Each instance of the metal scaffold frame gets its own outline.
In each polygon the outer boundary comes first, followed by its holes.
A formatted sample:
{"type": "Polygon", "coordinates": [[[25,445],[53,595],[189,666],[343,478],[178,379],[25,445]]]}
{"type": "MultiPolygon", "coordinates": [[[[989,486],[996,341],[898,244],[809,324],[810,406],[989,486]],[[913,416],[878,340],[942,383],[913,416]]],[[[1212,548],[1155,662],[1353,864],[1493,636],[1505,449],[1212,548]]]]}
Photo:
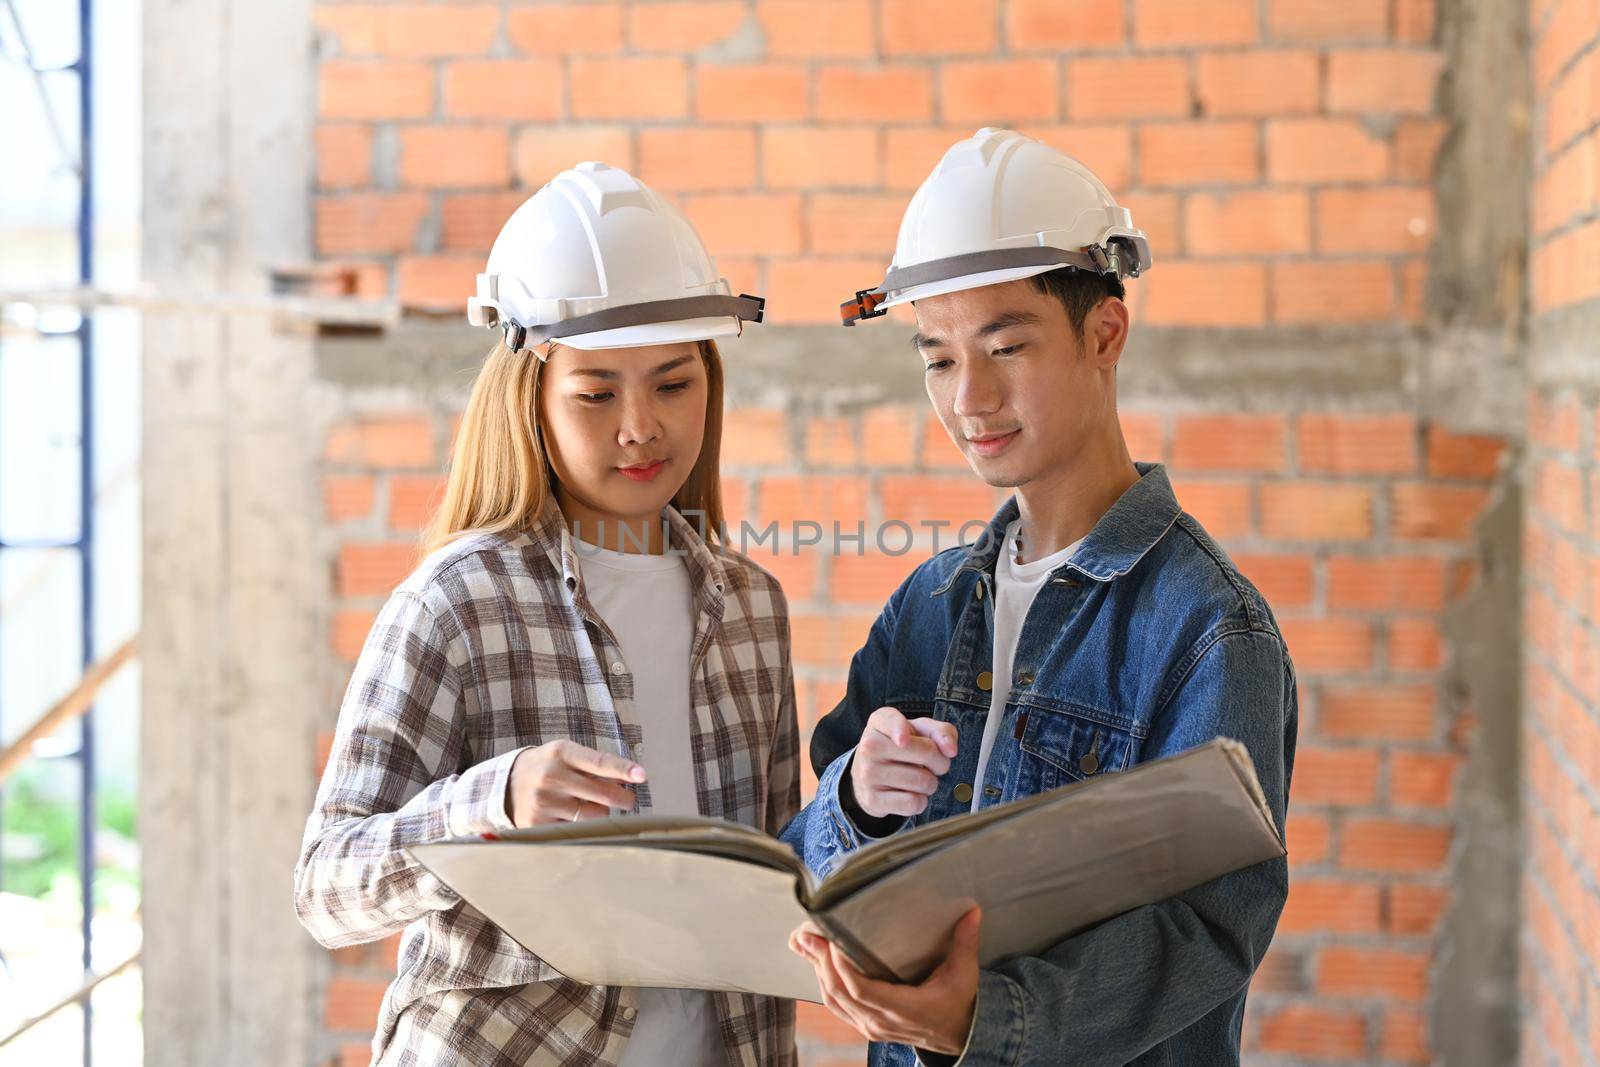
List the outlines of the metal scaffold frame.
{"type": "MultiPolygon", "coordinates": [[[[108,940],[102,927],[98,972],[92,947],[97,809],[92,710],[103,684],[140,656],[138,634],[113,649],[94,648],[96,593],[106,600],[107,582],[97,588],[92,548],[95,535],[95,311],[122,307],[146,316],[145,323],[169,321],[248,320],[253,333],[266,321],[270,332],[300,337],[383,334],[401,324],[400,306],[394,298],[373,293],[356,264],[311,261],[297,240],[278,245],[287,258],[261,261],[262,276],[231,279],[222,286],[185,284],[177,291],[143,283],[120,286],[106,277],[114,272],[110,244],[101,248],[97,265],[92,48],[95,0],[76,0],[81,45],[74,63],[46,69],[34,61],[14,0],[0,0],[0,61],[16,61],[33,77],[52,138],[67,170],[77,180],[77,276],[10,279],[0,289],[0,311],[9,306],[24,313],[0,317],[0,348],[17,336],[75,337],[80,374],[79,527],[71,540],[0,543],[0,550],[53,549],[75,552],[80,579],[83,677],[61,687],[69,691],[19,733],[12,709],[11,748],[0,747],[0,796],[9,777],[30,761],[58,755],[41,742],[65,733],[74,719],[80,720],[76,751],[58,754],[80,764],[78,865],[82,890],[82,981],[75,990],[65,989],[9,1034],[0,1033],[0,1049],[5,1049],[25,1033],[75,1005],[82,1006],[83,1064],[91,1064],[94,1022],[89,999],[107,980],[136,966],[144,967],[147,991],[154,975],[155,995],[145,1003],[169,1012],[174,1001],[169,940],[165,967],[141,950],[106,960],[108,940]],[[79,151],[75,158],[62,115],[50,113],[45,76],[71,74],[79,78],[79,151]],[[80,313],[76,320],[26,311],[69,309],[80,313]],[[23,43],[20,58],[11,43],[23,43]]],[[[154,835],[156,853],[168,845],[156,825],[140,825],[141,847],[154,835]]],[[[109,323],[101,320],[101,347],[109,346],[109,323]]],[[[161,718],[152,715],[141,734],[148,744],[150,725],[161,718]]],[[[107,1006],[102,1007],[101,1030],[104,1041],[107,1006]]],[[[113,77],[108,61],[101,80],[113,77]]],[[[159,869],[159,854],[146,871],[159,869]]],[[[99,117],[108,131],[109,112],[99,117]]],[[[172,235],[158,226],[161,241],[172,235]]],[[[167,104],[187,108],[189,100],[167,104]]],[[[142,213],[148,226],[150,205],[142,213]]],[[[102,215],[111,201],[101,200],[102,215]]]]}
{"type": "MultiPolygon", "coordinates": [[[[73,63],[59,68],[42,67],[35,61],[22,20],[12,0],[1,0],[22,53],[21,60],[34,79],[46,121],[77,179],[77,273],[80,285],[92,285],[95,275],[94,127],[93,34],[93,0],[78,0],[78,53],[73,63]],[[44,85],[44,75],[69,72],[78,77],[78,151],[74,160],[44,85]]],[[[81,663],[86,672],[94,663],[95,578],[94,557],[95,450],[94,445],[94,321],[91,314],[80,314],[76,329],[79,369],[79,516],[77,536],[71,540],[9,542],[0,537],[0,551],[30,549],[69,549],[77,554],[79,580],[81,663]]],[[[93,919],[97,811],[94,720],[91,694],[78,714],[78,747],[62,756],[75,759],[79,765],[78,862],[82,906],[80,932],[82,965],[86,976],[93,974],[93,919]]],[[[92,1064],[92,1006],[87,994],[82,999],[83,1067],[92,1064]]],[[[30,742],[35,731],[29,730],[17,747],[30,742]]]]}

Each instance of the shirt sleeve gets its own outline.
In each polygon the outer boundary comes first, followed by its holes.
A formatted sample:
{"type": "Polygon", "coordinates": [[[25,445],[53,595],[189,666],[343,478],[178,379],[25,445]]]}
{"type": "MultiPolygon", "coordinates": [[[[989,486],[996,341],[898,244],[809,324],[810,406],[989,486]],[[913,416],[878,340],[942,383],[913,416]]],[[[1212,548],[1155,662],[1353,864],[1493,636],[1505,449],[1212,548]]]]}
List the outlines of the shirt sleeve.
{"type": "Polygon", "coordinates": [[[460,897],[403,851],[413,844],[512,828],[504,802],[511,766],[522,749],[510,751],[457,772],[467,734],[459,672],[436,616],[415,592],[396,591],[378,617],[359,657],[340,710],[335,739],[305,831],[295,874],[295,906],[301,922],[321,944],[332,948],[385,937],[427,913],[457,906],[460,897]]]}

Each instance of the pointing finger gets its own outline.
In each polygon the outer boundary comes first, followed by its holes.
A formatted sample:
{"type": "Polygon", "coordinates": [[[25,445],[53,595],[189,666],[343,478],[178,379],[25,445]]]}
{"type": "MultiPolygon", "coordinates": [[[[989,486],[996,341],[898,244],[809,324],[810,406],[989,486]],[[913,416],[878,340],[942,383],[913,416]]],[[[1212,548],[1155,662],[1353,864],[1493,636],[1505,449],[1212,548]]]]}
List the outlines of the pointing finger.
{"type": "Polygon", "coordinates": [[[958,753],[958,732],[954,724],[929,717],[921,717],[910,721],[909,725],[921,736],[933,741],[941,753],[951,760],[958,753]]]}

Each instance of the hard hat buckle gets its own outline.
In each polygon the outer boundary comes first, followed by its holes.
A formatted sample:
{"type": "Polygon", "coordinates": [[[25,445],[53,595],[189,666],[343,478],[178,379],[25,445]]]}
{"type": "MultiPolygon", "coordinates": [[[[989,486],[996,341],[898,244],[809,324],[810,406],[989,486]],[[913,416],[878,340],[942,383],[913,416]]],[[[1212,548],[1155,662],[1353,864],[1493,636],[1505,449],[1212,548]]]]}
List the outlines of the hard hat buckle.
{"type": "Polygon", "coordinates": [[[856,291],[855,300],[841,303],[840,310],[844,326],[852,326],[859,320],[887,315],[887,310],[878,306],[884,299],[886,295],[871,289],[856,291]]]}

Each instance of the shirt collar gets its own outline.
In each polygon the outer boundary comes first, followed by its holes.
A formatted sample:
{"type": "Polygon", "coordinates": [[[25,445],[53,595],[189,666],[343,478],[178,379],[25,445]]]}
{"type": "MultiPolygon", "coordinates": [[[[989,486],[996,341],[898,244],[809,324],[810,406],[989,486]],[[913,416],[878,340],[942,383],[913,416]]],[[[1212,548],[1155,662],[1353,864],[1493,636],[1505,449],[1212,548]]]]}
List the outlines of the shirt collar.
{"type": "MultiPolygon", "coordinates": [[[[719,620],[723,613],[727,580],[725,562],[720,558],[721,548],[714,553],[695,526],[669,505],[662,509],[661,517],[667,531],[669,549],[683,555],[698,608],[719,620]]],[[[564,516],[551,495],[529,534],[532,541],[541,547],[559,569],[564,586],[577,602],[584,603],[581,557],[564,516]]]]}
{"type": "MultiPolygon", "coordinates": [[[[1108,581],[1129,572],[1168,531],[1181,512],[1165,468],[1160,464],[1135,462],[1140,477],[1095,524],[1064,568],[1071,568],[1096,581],[1108,581]]],[[[1006,528],[1021,514],[1015,497],[1008,498],[964,557],[963,562],[932,595],[945,593],[963,571],[991,571],[1004,544],[1006,528]]]]}

